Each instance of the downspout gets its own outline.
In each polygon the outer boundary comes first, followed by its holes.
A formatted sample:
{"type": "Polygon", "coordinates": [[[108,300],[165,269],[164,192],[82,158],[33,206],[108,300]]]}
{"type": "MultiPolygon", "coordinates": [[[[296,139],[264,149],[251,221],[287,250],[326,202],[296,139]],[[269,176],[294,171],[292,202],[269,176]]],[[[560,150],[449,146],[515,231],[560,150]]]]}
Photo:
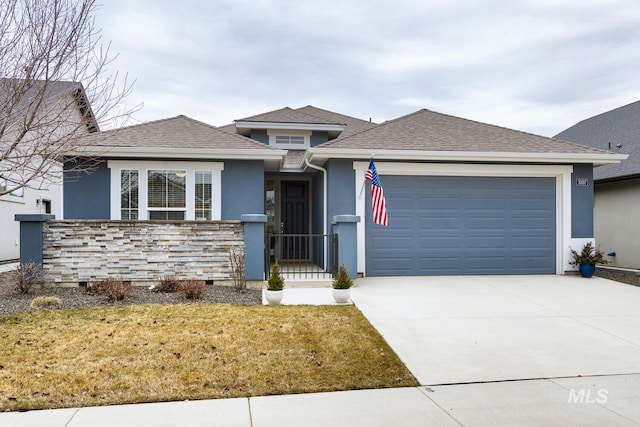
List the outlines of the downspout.
{"type": "MultiPolygon", "coordinates": [[[[314,165],[309,162],[308,158],[305,157],[305,163],[307,167],[323,172],[323,235],[327,236],[327,220],[328,212],[327,197],[328,193],[327,188],[327,170],[319,166],[314,165]]],[[[328,249],[325,243],[325,255],[324,253],[325,269],[328,261],[328,249]]]]}

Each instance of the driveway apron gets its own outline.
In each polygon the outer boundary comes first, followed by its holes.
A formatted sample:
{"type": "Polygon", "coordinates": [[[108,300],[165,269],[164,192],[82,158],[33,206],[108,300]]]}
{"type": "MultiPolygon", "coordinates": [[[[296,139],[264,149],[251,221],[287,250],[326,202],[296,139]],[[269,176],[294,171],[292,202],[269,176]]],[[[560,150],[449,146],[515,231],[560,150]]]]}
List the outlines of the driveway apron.
{"type": "Polygon", "coordinates": [[[574,276],[487,276],[385,277],[358,279],[352,291],[352,300],[387,341],[422,385],[438,385],[512,380],[640,373],[640,288],[599,278],[586,279],[574,276]]]}

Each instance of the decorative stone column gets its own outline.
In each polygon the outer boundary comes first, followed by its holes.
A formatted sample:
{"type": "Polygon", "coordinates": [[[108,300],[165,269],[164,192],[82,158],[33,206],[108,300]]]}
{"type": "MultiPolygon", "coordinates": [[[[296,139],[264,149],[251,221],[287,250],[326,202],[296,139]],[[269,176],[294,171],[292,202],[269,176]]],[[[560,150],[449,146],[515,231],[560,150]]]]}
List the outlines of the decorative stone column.
{"type": "Polygon", "coordinates": [[[245,272],[246,280],[264,280],[265,242],[265,225],[267,221],[267,216],[263,214],[245,214],[240,217],[244,227],[245,255],[245,272]]]}
{"type": "Polygon", "coordinates": [[[357,223],[360,222],[360,216],[354,215],[337,215],[333,217],[332,226],[333,233],[338,234],[338,266],[344,264],[351,278],[357,278],[357,223]]]}
{"type": "Polygon", "coordinates": [[[41,266],[43,263],[43,222],[55,219],[55,215],[51,214],[16,214],[15,221],[20,221],[20,263],[24,264],[32,262],[41,266]]]}

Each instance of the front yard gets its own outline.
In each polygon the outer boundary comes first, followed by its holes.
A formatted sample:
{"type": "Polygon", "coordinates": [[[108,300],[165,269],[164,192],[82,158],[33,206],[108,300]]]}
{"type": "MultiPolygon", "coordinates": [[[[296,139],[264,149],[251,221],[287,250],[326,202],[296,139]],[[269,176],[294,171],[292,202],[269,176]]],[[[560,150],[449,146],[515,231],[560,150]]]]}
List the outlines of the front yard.
{"type": "Polygon", "coordinates": [[[0,410],[4,411],[176,400],[220,398],[374,388],[417,386],[417,381],[355,306],[285,306],[277,307],[218,304],[181,304],[159,305],[150,304],[50,311],[36,311],[0,317],[0,410]]]}

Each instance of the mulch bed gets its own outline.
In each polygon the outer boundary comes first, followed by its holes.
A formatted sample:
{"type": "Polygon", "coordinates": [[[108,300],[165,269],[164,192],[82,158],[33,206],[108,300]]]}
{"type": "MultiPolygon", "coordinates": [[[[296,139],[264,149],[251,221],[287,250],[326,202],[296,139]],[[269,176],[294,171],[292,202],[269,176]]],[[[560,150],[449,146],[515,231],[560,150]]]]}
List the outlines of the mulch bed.
{"type": "Polygon", "coordinates": [[[180,293],[160,293],[150,291],[148,287],[135,286],[131,295],[122,301],[111,302],[104,296],[87,294],[84,287],[42,287],[34,286],[28,294],[21,294],[9,279],[11,273],[2,273],[0,277],[0,315],[12,314],[37,310],[30,307],[32,300],[39,296],[57,296],[61,302],[55,309],[60,310],[76,308],[115,306],[120,306],[140,304],[178,304],[194,302],[217,304],[231,304],[258,305],[262,304],[261,290],[246,289],[243,293],[236,292],[233,287],[212,285],[208,286],[203,299],[198,301],[185,300],[180,293]]]}

